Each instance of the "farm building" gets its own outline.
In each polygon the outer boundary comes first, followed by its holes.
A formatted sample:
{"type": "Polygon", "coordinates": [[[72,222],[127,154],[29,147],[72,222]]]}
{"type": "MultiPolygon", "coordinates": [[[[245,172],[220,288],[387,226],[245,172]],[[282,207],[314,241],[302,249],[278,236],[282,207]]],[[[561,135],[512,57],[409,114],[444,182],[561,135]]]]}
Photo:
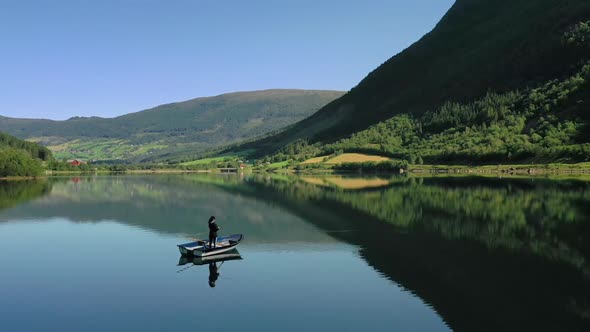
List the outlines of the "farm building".
{"type": "Polygon", "coordinates": [[[75,160],[69,160],[68,162],[70,165],[77,166],[84,164],[86,164],[86,162],[84,161],[82,161],[74,159],[75,160]]]}

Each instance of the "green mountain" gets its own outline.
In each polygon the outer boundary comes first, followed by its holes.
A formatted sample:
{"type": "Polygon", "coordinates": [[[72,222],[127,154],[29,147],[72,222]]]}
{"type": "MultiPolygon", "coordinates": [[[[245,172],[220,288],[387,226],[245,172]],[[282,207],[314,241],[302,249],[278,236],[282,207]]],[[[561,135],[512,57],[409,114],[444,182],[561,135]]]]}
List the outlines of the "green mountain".
{"type": "Polygon", "coordinates": [[[0,117],[0,129],[21,138],[38,142],[48,146],[53,150],[57,158],[74,158],[103,160],[114,159],[140,161],[150,161],[174,158],[178,160],[195,158],[195,155],[222,145],[250,139],[288,126],[312,114],[329,102],[341,96],[344,92],[332,91],[300,90],[266,90],[262,91],[232,93],[163,105],[150,109],[114,118],[84,117],[77,117],[62,121],[57,121],[38,119],[20,119],[0,117]]]}
{"type": "Polygon", "coordinates": [[[458,0],[432,31],[410,47],[382,64],[345,95],[329,104],[313,115],[281,133],[245,146],[256,146],[260,154],[271,153],[299,139],[325,143],[339,141],[336,145],[308,151],[312,154],[330,153],[338,149],[372,151],[407,157],[412,153],[435,160],[469,161],[473,155],[485,154],[481,161],[504,160],[518,154],[522,160],[534,158],[539,149],[548,149],[553,158],[571,146],[589,142],[587,126],[589,114],[586,110],[589,102],[588,69],[583,66],[590,60],[590,30],[587,23],[590,18],[590,2],[585,0],[515,0],[505,1],[483,0],[458,0]],[[517,150],[520,145],[526,146],[525,150],[517,150]]]}

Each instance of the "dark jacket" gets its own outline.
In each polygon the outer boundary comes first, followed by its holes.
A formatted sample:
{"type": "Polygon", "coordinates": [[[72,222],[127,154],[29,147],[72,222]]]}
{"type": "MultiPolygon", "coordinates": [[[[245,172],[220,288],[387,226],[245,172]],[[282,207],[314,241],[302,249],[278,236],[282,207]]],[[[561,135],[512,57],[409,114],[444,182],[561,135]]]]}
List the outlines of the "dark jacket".
{"type": "Polygon", "coordinates": [[[212,221],[208,223],[210,233],[215,233],[219,230],[219,226],[214,222],[216,221],[212,221]]]}

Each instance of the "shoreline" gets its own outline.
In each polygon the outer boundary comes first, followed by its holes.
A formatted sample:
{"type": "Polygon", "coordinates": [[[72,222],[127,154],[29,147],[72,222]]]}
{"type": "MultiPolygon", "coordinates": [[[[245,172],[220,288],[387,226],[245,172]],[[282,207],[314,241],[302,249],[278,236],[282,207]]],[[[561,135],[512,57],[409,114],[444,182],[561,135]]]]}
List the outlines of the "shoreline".
{"type": "Polygon", "coordinates": [[[17,181],[34,180],[43,179],[46,177],[44,176],[10,176],[6,177],[0,177],[0,181],[17,181]]]}
{"type": "Polygon", "coordinates": [[[195,169],[191,170],[179,169],[155,169],[116,171],[103,170],[81,171],[55,171],[47,170],[42,176],[17,177],[0,177],[0,180],[7,181],[32,180],[44,178],[52,176],[106,174],[224,174],[263,173],[311,175],[354,174],[370,175],[377,174],[404,174],[427,175],[445,174],[450,175],[492,175],[507,176],[514,175],[532,177],[540,176],[581,175],[590,175],[590,163],[579,163],[577,164],[522,164],[500,165],[480,165],[476,166],[464,165],[409,165],[407,169],[402,169],[398,171],[347,170],[338,170],[327,168],[297,170],[293,168],[287,168],[267,170],[263,168],[250,168],[240,172],[223,173],[216,169],[195,169]]]}
{"type": "Polygon", "coordinates": [[[117,171],[103,170],[81,171],[45,171],[45,176],[64,175],[69,175],[92,174],[146,174],[155,173],[159,174],[174,173],[214,173],[216,170],[205,169],[193,170],[171,169],[154,169],[152,170],[133,170],[117,171]]]}
{"type": "Polygon", "coordinates": [[[576,164],[519,164],[497,165],[446,165],[442,164],[430,165],[410,165],[406,168],[395,171],[361,170],[339,170],[328,168],[322,168],[297,170],[293,168],[273,169],[274,170],[255,169],[256,172],[264,173],[262,172],[285,174],[309,174],[313,175],[330,174],[406,174],[440,174],[475,175],[482,174],[489,175],[493,174],[500,175],[524,175],[533,177],[536,176],[559,175],[590,175],[590,163],[580,163],[576,164]]]}
{"type": "Polygon", "coordinates": [[[485,165],[477,166],[455,165],[411,165],[406,171],[410,173],[415,173],[417,174],[426,173],[441,174],[439,173],[452,174],[476,174],[527,175],[531,176],[540,175],[581,175],[590,174],[590,163],[582,163],[578,164],[541,164],[533,165],[529,164],[501,165],[485,165]]]}

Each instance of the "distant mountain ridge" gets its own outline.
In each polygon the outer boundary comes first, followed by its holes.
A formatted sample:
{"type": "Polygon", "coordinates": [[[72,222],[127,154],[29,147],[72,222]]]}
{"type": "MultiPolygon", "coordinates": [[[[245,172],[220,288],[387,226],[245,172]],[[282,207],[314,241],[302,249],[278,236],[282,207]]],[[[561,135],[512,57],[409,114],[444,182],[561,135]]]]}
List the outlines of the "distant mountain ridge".
{"type": "Polygon", "coordinates": [[[0,131],[4,131],[20,138],[36,141],[48,146],[55,152],[56,157],[81,158],[85,159],[149,161],[158,159],[177,158],[180,154],[190,156],[214,147],[249,139],[281,129],[307,117],[331,101],[343,95],[341,91],[280,89],[245,92],[237,92],[161,105],[150,109],[112,118],[90,117],[75,117],[62,121],[39,119],[23,119],[0,117],[0,131]]]}

